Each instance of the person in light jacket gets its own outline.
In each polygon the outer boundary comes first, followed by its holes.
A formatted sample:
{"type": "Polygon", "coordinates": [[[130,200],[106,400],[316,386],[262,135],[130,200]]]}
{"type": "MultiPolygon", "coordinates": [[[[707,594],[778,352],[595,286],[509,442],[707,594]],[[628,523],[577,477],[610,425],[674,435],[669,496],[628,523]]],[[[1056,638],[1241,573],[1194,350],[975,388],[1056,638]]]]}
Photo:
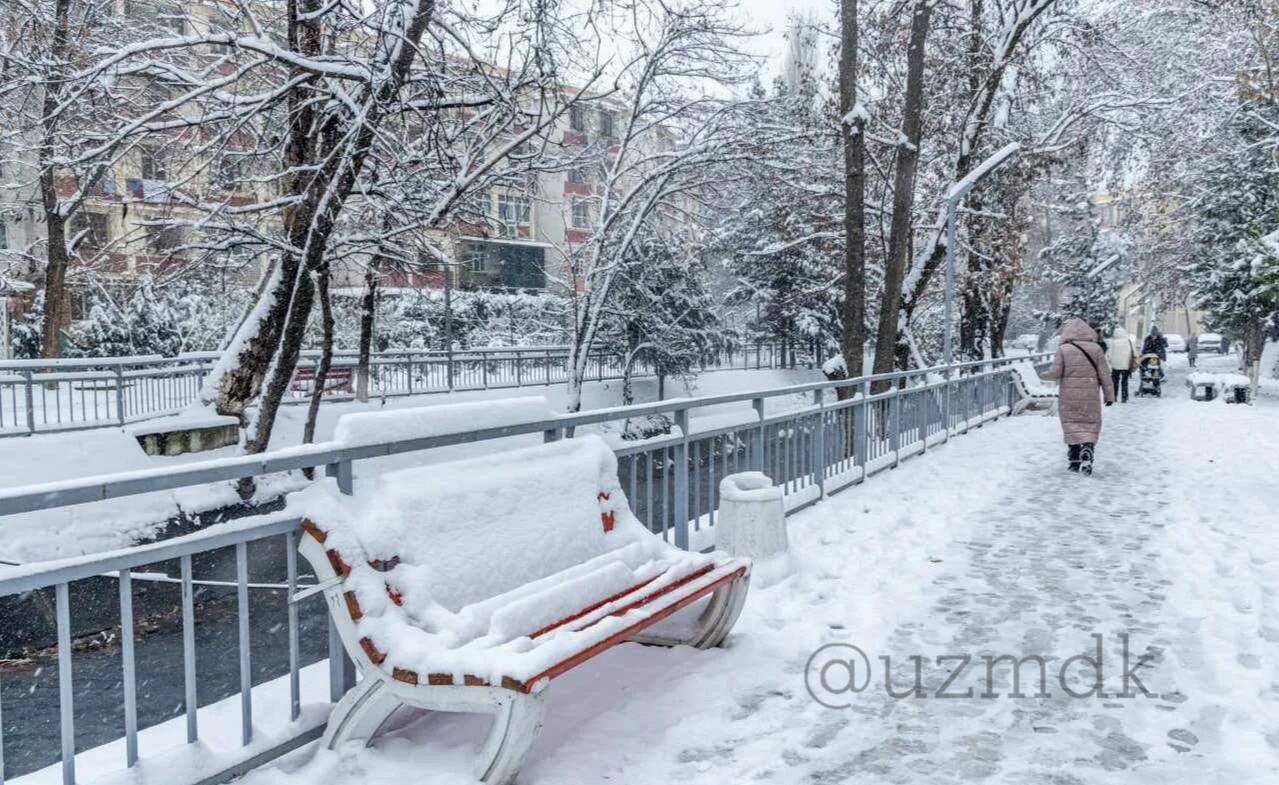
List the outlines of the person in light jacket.
{"type": "Polygon", "coordinates": [[[1049,371],[1044,375],[1045,379],[1059,381],[1058,411],[1064,440],[1068,447],[1068,467],[1070,471],[1091,474],[1095,450],[1102,426],[1102,399],[1108,407],[1115,402],[1114,385],[1109,367],[1095,331],[1083,319],[1073,318],[1064,323],[1060,336],[1060,343],[1049,371]]]}
{"type": "Polygon", "coordinates": [[[1188,361],[1189,368],[1196,368],[1199,338],[1192,333],[1188,338],[1186,342],[1186,346],[1188,361]]]}
{"type": "Polygon", "coordinates": [[[1106,347],[1106,360],[1111,370],[1112,384],[1116,392],[1116,396],[1124,403],[1128,402],[1129,396],[1129,382],[1132,370],[1137,366],[1137,349],[1134,338],[1122,327],[1116,327],[1106,347]]]}

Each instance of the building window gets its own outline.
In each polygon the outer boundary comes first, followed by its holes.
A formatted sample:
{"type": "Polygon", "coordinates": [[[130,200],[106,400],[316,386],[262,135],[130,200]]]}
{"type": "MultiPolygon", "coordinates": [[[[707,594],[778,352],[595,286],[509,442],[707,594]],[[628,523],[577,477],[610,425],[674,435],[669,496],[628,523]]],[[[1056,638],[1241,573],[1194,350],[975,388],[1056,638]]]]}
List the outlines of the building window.
{"type": "Polygon", "coordinates": [[[110,240],[109,233],[109,220],[107,214],[87,212],[82,211],[75,214],[71,221],[71,238],[80,236],[76,246],[76,251],[80,252],[82,256],[96,254],[105,248],[110,240]]]}
{"type": "Polygon", "coordinates": [[[485,274],[490,272],[490,254],[486,245],[479,243],[465,243],[463,253],[463,261],[466,271],[473,274],[485,274]]]}
{"type": "Polygon", "coordinates": [[[153,25],[176,35],[182,35],[185,30],[184,15],[179,7],[165,5],[139,0],[126,0],[125,7],[126,16],[135,21],[153,25]]]}
{"type": "Polygon", "coordinates": [[[577,184],[585,184],[591,181],[587,168],[583,166],[575,166],[569,170],[568,177],[569,182],[577,184]]]}
{"type": "Polygon", "coordinates": [[[141,179],[146,180],[156,180],[160,181],[167,180],[167,172],[162,154],[158,151],[143,148],[141,152],[141,179]]]}
{"type": "Polygon", "coordinates": [[[585,111],[581,106],[574,104],[570,109],[570,129],[576,132],[585,132],[587,128],[585,111]]]}
{"type": "Polygon", "coordinates": [[[466,197],[465,210],[480,221],[486,220],[492,215],[491,198],[491,194],[487,191],[473,193],[466,197]]]}
{"type": "Polygon", "coordinates": [[[8,249],[8,242],[7,233],[8,235],[7,224],[2,220],[0,220],[0,251],[8,249]]]}
{"type": "Polygon", "coordinates": [[[498,217],[501,222],[510,225],[528,225],[531,221],[531,202],[529,197],[505,192],[498,195],[498,217]]]}
{"type": "Polygon", "coordinates": [[[607,111],[601,111],[599,116],[600,128],[600,136],[607,139],[613,139],[615,134],[614,123],[614,117],[612,113],[607,111]]]}
{"type": "Polygon", "coordinates": [[[580,229],[590,227],[591,217],[590,205],[588,201],[583,199],[575,199],[572,203],[572,227],[580,229]]]}
{"type": "Polygon", "coordinates": [[[164,226],[162,227],[149,227],[147,238],[148,251],[154,256],[168,256],[187,243],[185,228],[180,226],[164,226]]]}

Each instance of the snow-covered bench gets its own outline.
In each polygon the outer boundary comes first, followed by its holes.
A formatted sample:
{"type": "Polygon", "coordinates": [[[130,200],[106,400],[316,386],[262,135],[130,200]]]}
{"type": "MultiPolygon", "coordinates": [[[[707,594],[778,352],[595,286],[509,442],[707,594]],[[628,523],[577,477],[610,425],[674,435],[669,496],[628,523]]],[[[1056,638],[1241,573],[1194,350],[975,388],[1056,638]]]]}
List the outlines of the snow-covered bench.
{"type": "Polygon", "coordinates": [[[400,706],[445,711],[492,713],[495,718],[479,753],[477,774],[485,783],[508,783],[516,774],[542,723],[544,688],[557,676],[625,641],[710,648],[723,642],[742,608],[749,581],[750,561],[682,551],[647,531],[632,513],[620,486],[614,453],[597,437],[586,436],[476,459],[400,470],[363,482],[354,496],[343,496],[330,481],[305,491],[293,504],[305,520],[299,550],[314,568],[346,648],[362,673],[361,681],[336,706],[322,742],[331,749],[349,740],[371,740],[400,706]],[[705,598],[704,606],[656,628],[654,624],[705,598]]]}
{"type": "Polygon", "coordinates": [[[1220,394],[1226,403],[1248,403],[1251,395],[1251,381],[1247,376],[1240,374],[1217,374],[1205,372],[1196,372],[1188,375],[1186,384],[1190,387],[1192,399],[1199,401],[1212,401],[1220,394]]]}
{"type": "Polygon", "coordinates": [[[1057,402],[1058,394],[1055,384],[1041,379],[1038,368],[1028,360],[1013,363],[1010,367],[1013,372],[1012,379],[1020,400],[1016,408],[1019,412],[1028,409],[1049,409],[1057,402]]]}

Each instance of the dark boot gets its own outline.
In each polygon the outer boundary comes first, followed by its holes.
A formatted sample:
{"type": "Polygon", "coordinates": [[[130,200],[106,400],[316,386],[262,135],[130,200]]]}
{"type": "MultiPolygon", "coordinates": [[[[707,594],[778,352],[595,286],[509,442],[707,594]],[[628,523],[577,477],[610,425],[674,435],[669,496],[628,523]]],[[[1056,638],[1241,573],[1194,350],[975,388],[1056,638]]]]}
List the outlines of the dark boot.
{"type": "Polygon", "coordinates": [[[1080,472],[1080,457],[1082,445],[1076,444],[1068,445],[1068,467],[1069,471],[1076,472],[1080,472]]]}
{"type": "Polygon", "coordinates": [[[1095,443],[1086,443],[1081,446],[1079,454],[1079,471],[1086,475],[1093,475],[1093,466],[1095,447],[1095,443]]]}

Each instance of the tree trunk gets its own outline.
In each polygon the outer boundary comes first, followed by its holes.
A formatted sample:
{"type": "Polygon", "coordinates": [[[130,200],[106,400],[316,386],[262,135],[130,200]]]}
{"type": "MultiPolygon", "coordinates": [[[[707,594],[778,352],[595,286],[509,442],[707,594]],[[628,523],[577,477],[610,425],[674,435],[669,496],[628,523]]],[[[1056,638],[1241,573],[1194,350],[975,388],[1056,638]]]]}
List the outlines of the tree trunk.
{"type": "MultiPolygon", "coordinates": [[[[57,192],[54,145],[58,122],[56,115],[62,90],[62,79],[50,79],[44,84],[42,106],[39,187],[47,233],[47,256],[44,285],[45,294],[40,355],[44,358],[57,358],[60,354],[60,330],[66,318],[66,303],[65,280],[69,259],[66,241],[66,218],[61,211],[61,205],[57,192]]],[[[54,8],[55,17],[51,49],[49,53],[52,67],[56,68],[65,63],[69,48],[70,0],[56,0],[54,8]]]]}
{"type": "Polygon", "coordinates": [[[361,313],[357,368],[357,399],[362,402],[368,402],[370,376],[370,364],[373,332],[375,321],[375,313],[377,290],[379,277],[380,257],[375,255],[365,273],[365,288],[361,301],[361,313]]]}
{"type": "MultiPolygon", "coordinates": [[[[327,267],[316,274],[317,282],[317,293],[320,301],[322,334],[321,355],[314,377],[314,387],[311,394],[302,440],[304,444],[313,442],[320,407],[327,382],[327,378],[332,366],[334,322],[330,292],[330,273],[327,267]]],[[[303,472],[308,479],[313,478],[313,469],[308,468],[303,472]]]]}
{"type": "Polygon", "coordinates": [[[306,330],[314,300],[314,285],[311,275],[304,272],[297,277],[297,285],[282,332],[279,352],[271,369],[272,373],[261,398],[254,436],[246,443],[246,452],[252,454],[264,452],[268,448],[276,416],[284,395],[292,379],[305,337],[306,330]]]}
{"type": "MultiPolygon", "coordinates": [[[[846,379],[861,376],[864,365],[865,321],[865,146],[863,113],[857,108],[857,72],[859,36],[858,0],[840,0],[841,32],[839,75],[841,121],[839,125],[844,156],[845,180],[845,200],[844,227],[845,232],[843,329],[841,351],[844,360],[846,379]]],[[[841,400],[856,394],[855,387],[840,387],[836,393],[841,400]]]]}
{"type": "Polygon", "coordinates": [[[892,373],[897,355],[902,289],[911,237],[914,188],[922,130],[924,73],[926,64],[925,46],[931,19],[932,0],[920,0],[914,5],[907,58],[907,77],[901,131],[902,142],[897,151],[888,255],[885,264],[885,276],[876,343],[874,369],[875,374],[892,373]]]}
{"type": "Polygon", "coordinates": [[[303,433],[303,443],[313,443],[319,409],[332,363],[334,336],[334,321],[330,291],[330,273],[327,268],[316,274],[316,290],[321,310],[321,322],[322,332],[321,355],[315,375],[315,384],[309,404],[308,414],[303,433]]]}
{"type": "MultiPolygon", "coordinates": [[[[314,288],[309,276],[299,272],[320,270],[339,216],[363,168],[386,105],[400,89],[418,50],[418,44],[433,15],[434,0],[421,0],[408,23],[395,60],[386,64],[388,75],[365,89],[370,92],[351,98],[365,110],[356,129],[344,128],[340,115],[329,115],[317,133],[314,103],[304,86],[290,95],[291,115],[285,163],[294,173],[285,192],[303,197],[286,215],[286,230],[292,248],[304,249],[302,258],[289,251],[280,258],[281,279],[267,313],[255,324],[245,323],[250,332],[236,364],[220,381],[218,412],[240,414],[261,390],[268,367],[275,369],[262,399],[255,435],[245,446],[249,453],[265,451],[279,404],[295,368],[312,303],[314,288]]],[[[317,0],[305,0],[301,15],[294,0],[289,0],[289,49],[311,55],[319,54],[322,45],[317,0]]]]}

